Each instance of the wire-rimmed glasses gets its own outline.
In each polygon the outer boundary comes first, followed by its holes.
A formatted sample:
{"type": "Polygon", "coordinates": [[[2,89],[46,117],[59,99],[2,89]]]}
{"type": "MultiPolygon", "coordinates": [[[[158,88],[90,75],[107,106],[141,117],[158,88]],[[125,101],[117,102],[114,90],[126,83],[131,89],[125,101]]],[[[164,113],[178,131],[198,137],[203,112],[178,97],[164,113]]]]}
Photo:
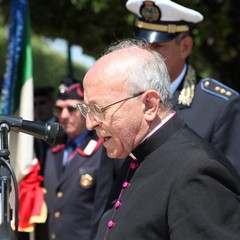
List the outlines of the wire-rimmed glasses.
{"type": "Polygon", "coordinates": [[[120,100],[102,107],[101,107],[96,104],[84,104],[86,103],[77,104],[77,106],[79,109],[82,115],[86,118],[87,116],[90,112],[94,119],[96,119],[102,121],[104,121],[104,117],[103,112],[108,108],[114,105],[119,103],[136,97],[142,95],[145,91],[138,93],[120,100]]]}

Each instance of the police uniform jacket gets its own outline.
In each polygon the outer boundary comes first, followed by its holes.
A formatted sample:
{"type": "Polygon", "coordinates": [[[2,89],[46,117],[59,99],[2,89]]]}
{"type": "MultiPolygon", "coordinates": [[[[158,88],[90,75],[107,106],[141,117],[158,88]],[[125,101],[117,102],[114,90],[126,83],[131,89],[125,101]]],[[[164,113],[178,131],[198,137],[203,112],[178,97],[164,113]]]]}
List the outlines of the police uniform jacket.
{"type": "MultiPolygon", "coordinates": [[[[240,130],[239,126],[240,120],[240,100],[239,93],[217,81],[213,79],[196,77],[196,81],[194,91],[193,98],[188,105],[179,103],[179,96],[184,86],[186,79],[186,74],[182,82],[177,90],[174,94],[173,99],[174,109],[177,113],[187,124],[190,127],[206,140],[211,143],[223,153],[230,161],[239,174],[240,172],[240,149],[239,145],[240,139],[240,130]]],[[[189,65],[188,67],[188,73],[189,71],[189,65]]]]}
{"type": "Polygon", "coordinates": [[[44,175],[44,185],[46,189],[45,199],[47,204],[48,212],[48,217],[49,239],[66,240],[74,240],[78,239],[85,240],[91,240],[95,239],[97,228],[113,181],[117,170],[113,164],[113,160],[108,158],[102,145],[100,140],[96,136],[95,132],[90,132],[77,148],[75,155],[68,165],[63,171],[62,161],[65,144],[57,146],[47,153],[46,163],[44,175]],[[94,148],[89,148],[94,141],[94,148]]]}
{"type": "Polygon", "coordinates": [[[222,153],[218,151],[210,144],[199,137],[196,133],[186,126],[184,122],[175,116],[154,134],[140,145],[132,153],[138,160],[126,161],[123,167],[115,193],[116,199],[112,199],[112,207],[105,212],[100,223],[97,235],[97,240],[121,240],[125,239],[132,240],[198,240],[238,240],[240,235],[240,181],[238,175],[222,153]]]}

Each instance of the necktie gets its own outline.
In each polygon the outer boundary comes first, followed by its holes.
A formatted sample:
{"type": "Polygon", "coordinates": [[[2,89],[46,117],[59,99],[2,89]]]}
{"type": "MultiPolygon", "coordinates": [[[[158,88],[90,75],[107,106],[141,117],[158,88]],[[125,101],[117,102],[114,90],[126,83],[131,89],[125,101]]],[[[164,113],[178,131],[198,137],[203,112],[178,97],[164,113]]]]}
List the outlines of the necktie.
{"type": "Polygon", "coordinates": [[[62,166],[63,164],[63,170],[66,167],[75,155],[76,154],[76,150],[77,146],[81,146],[81,144],[85,139],[89,132],[88,130],[85,130],[80,136],[74,139],[72,139],[68,138],[67,142],[66,147],[64,150],[63,161],[62,166]]]}
{"type": "Polygon", "coordinates": [[[64,169],[66,167],[75,155],[76,153],[76,145],[74,141],[70,142],[67,145],[67,147],[64,152],[63,165],[64,169]]]}

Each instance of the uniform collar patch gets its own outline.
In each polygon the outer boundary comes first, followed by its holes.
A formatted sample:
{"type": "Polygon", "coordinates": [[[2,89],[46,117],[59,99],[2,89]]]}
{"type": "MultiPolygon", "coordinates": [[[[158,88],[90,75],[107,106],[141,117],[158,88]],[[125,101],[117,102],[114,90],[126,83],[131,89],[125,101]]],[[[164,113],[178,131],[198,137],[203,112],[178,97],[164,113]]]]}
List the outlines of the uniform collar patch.
{"type": "Polygon", "coordinates": [[[179,97],[178,98],[178,104],[185,106],[190,107],[191,104],[193,100],[195,91],[196,81],[196,73],[194,69],[189,65],[188,64],[188,68],[186,76],[184,81],[183,88],[180,93],[179,97]]]}

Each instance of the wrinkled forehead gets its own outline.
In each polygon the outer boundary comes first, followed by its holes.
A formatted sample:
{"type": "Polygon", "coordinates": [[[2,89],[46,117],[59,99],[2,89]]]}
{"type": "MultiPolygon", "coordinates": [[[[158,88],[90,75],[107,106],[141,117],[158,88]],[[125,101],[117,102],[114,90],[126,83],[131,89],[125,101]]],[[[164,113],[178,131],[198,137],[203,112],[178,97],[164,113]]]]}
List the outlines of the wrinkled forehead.
{"type": "Polygon", "coordinates": [[[92,79],[88,78],[87,77],[85,83],[84,81],[85,87],[84,102],[89,103],[99,103],[99,99],[101,102],[108,99],[112,100],[111,99],[114,95],[115,97],[123,93],[124,89],[123,84],[118,84],[118,82],[122,82],[119,79],[119,75],[118,77],[110,78],[106,75],[105,78],[98,81],[97,80],[96,78],[92,79]]]}
{"type": "Polygon", "coordinates": [[[86,74],[83,81],[85,92],[85,101],[92,101],[95,96],[102,97],[106,97],[106,95],[118,95],[122,94],[125,88],[128,77],[137,62],[137,56],[141,57],[138,50],[137,52],[136,49],[121,49],[108,54],[99,59],[89,70],[86,74]]]}

